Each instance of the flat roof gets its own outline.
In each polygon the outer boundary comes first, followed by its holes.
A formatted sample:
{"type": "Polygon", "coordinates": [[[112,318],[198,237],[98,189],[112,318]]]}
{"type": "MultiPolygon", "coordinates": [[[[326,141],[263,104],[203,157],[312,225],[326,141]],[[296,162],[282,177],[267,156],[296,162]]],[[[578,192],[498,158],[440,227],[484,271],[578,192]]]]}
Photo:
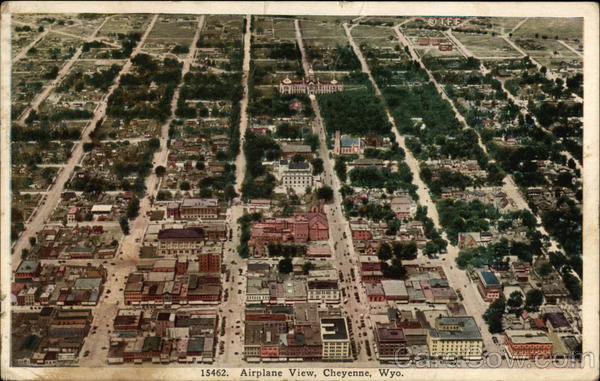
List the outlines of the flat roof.
{"type": "Polygon", "coordinates": [[[546,332],[539,330],[506,330],[505,333],[508,338],[515,344],[551,344],[552,342],[549,338],[546,332]]]}
{"type": "Polygon", "coordinates": [[[481,334],[473,317],[469,316],[470,317],[440,317],[436,318],[436,328],[430,329],[429,333],[432,338],[443,340],[482,340],[481,334]],[[452,326],[452,329],[444,329],[443,326],[452,326]],[[459,329],[453,329],[458,325],[459,329]]]}
{"type": "Polygon", "coordinates": [[[347,340],[349,337],[346,320],[345,318],[321,318],[321,335],[324,340],[347,340]]]}
{"type": "Polygon", "coordinates": [[[113,205],[103,205],[97,204],[92,206],[91,211],[92,213],[96,212],[103,213],[107,213],[112,211],[113,207],[113,205]]]}
{"type": "Polygon", "coordinates": [[[394,280],[390,279],[388,280],[382,280],[381,282],[384,292],[386,296],[409,296],[404,281],[400,280],[394,280]]]}

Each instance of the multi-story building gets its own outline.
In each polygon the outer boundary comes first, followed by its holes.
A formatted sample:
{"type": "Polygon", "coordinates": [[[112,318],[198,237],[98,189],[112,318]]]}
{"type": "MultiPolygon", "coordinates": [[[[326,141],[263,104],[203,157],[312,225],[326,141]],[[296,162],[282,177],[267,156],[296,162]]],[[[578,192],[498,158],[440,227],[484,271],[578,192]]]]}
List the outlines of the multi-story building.
{"type": "Polygon", "coordinates": [[[30,260],[22,260],[14,274],[15,280],[16,282],[25,281],[31,281],[40,274],[41,269],[40,265],[38,261],[30,260]]]}
{"type": "Polygon", "coordinates": [[[340,299],[340,292],[337,281],[314,280],[308,282],[308,301],[311,302],[334,303],[339,303],[340,299]]]}
{"type": "Polygon", "coordinates": [[[319,211],[304,213],[295,213],[293,217],[279,218],[271,218],[254,223],[251,229],[251,237],[249,243],[250,246],[262,246],[270,242],[297,242],[320,241],[328,240],[329,236],[329,230],[327,218],[323,211],[319,211]]]}
{"type": "Polygon", "coordinates": [[[180,203],[175,203],[169,204],[167,211],[167,217],[172,217],[176,219],[215,219],[219,217],[220,210],[218,202],[218,199],[210,198],[191,198],[189,199],[185,199],[180,203]]]}
{"type": "Polygon", "coordinates": [[[202,273],[219,273],[221,270],[221,257],[220,253],[202,253],[198,256],[199,270],[202,273]]]}
{"type": "Polygon", "coordinates": [[[377,325],[375,328],[374,333],[375,344],[377,348],[377,359],[382,362],[389,361],[394,361],[407,353],[407,342],[403,328],[387,327],[377,325]]]}
{"type": "Polygon", "coordinates": [[[487,302],[491,302],[499,298],[501,294],[502,287],[496,276],[492,272],[483,270],[478,272],[478,282],[477,287],[483,299],[487,302]]]}
{"type": "Polygon", "coordinates": [[[292,80],[287,77],[281,81],[279,85],[279,92],[282,94],[325,94],[339,92],[344,90],[344,85],[333,78],[332,81],[316,79],[314,77],[304,78],[301,80],[292,80]]]}
{"type": "Polygon", "coordinates": [[[471,359],[481,359],[483,348],[483,343],[481,334],[473,317],[440,317],[436,318],[434,327],[428,330],[427,335],[427,344],[430,356],[435,358],[454,359],[458,358],[471,359]]]}
{"type": "Polygon", "coordinates": [[[321,339],[323,347],[322,358],[325,361],[338,360],[336,361],[350,360],[352,357],[349,331],[346,318],[340,317],[333,318],[320,318],[321,339]]]}
{"type": "Polygon", "coordinates": [[[192,228],[170,229],[163,229],[158,234],[158,256],[200,255],[205,238],[204,229],[197,227],[190,227],[192,228]]]}
{"type": "Polygon", "coordinates": [[[310,164],[306,162],[302,162],[296,163],[292,162],[288,164],[283,166],[281,173],[281,178],[283,186],[290,188],[304,189],[307,187],[313,187],[313,178],[312,172],[310,164]]]}
{"type": "Polygon", "coordinates": [[[553,344],[546,332],[539,330],[506,330],[504,337],[504,344],[507,355],[511,358],[522,359],[550,358],[553,353],[553,344]]]}

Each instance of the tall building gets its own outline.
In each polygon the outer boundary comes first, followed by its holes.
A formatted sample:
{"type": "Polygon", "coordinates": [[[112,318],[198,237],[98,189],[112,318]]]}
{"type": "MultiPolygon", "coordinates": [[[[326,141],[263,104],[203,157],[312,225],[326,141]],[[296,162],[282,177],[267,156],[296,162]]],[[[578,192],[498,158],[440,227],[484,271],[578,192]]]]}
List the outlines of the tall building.
{"type": "Polygon", "coordinates": [[[221,255],[218,253],[203,253],[198,256],[199,268],[199,272],[204,273],[219,273],[221,270],[221,255]]]}
{"type": "Polygon", "coordinates": [[[282,166],[281,178],[283,185],[288,188],[298,188],[302,189],[313,186],[313,177],[311,167],[309,163],[305,162],[293,163],[294,162],[282,166]]]}
{"type": "Polygon", "coordinates": [[[473,317],[468,317],[438,317],[435,321],[435,327],[430,329],[427,334],[427,345],[431,357],[449,359],[463,358],[468,359],[481,359],[483,348],[483,343],[481,334],[473,317]]]}
{"type": "Polygon", "coordinates": [[[346,318],[321,318],[320,322],[321,334],[321,339],[323,347],[322,359],[325,361],[330,360],[350,360],[352,356],[351,350],[350,337],[346,318]]]}
{"type": "Polygon", "coordinates": [[[378,350],[377,355],[379,361],[394,361],[402,356],[405,356],[407,352],[407,340],[403,328],[377,326],[374,331],[375,335],[375,343],[378,350]]]}

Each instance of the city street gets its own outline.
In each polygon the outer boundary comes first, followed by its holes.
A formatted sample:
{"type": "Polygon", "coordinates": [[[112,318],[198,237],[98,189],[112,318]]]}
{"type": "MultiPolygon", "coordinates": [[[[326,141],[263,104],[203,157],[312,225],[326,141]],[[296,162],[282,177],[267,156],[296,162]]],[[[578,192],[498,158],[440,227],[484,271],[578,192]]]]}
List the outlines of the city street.
{"type": "MultiPolygon", "coordinates": [[[[470,287],[470,281],[466,272],[459,269],[456,265],[455,259],[457,258],[459,251],[458,247],[454,246],[449,242],[445,232],[440,224],[436,207],[432,200],[428,190],[420,176],[419,166],[417,161],[408,148],[405,143],[405,139],[399,132],[394,119],[389,111],[388,107],[384,106],[385,111],[392,126],[392,130],[396,137],[396,141],[406,154],[405,161],[411,170],[413,179],[413,184],[418,187],[417,193],[421,204],[427,207],[427,211],[428,217],[432,219],[436,228],[442,231],[442,237],[448,242],[447,253],[438,256],[431,260],[432,265],[437,265],[443,267],[451,287],[462,292],[464,297],[463,304],[468,314],[473,316],[480,328],[484,343],[484,348],[489,349],[495,347],[490,334],[486,329],[487,325],[483,320],[482,315],[487,308],[487,304],[483,301],[475,287],[470,287]]],[[[362,53],[352,37],[350,30],[347,25],[344,25],[348,39],[356,54],[360,61],[363,72],[367,74],[377,95],[381,96],[380,89],[371,74],[370,69],[362,53]]],[[[398,27],[394,30],[398,31],[398,27]]]]}

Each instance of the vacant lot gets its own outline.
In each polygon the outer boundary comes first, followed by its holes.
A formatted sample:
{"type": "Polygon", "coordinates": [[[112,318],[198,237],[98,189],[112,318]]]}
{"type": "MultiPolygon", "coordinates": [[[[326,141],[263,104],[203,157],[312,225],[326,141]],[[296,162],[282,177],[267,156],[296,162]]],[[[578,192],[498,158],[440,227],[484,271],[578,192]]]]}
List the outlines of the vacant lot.
{"type": "Polygon", "coordinates": [[[514,49],[505,41],[499,37],[490,35],[472,34],[457,32],[453,32],[453,35],[463,44],[476,56],[480,58],[493,57],[521,57],[520,53],[514,49]]]}
{"type": "Polygon", "coordinates": [[[530,18],[516,31],[513,37],[530,38],[534,38],[536,34],[550,38],[558,37],[558,39],[569,40],[582,39],[583,31],[583,18],[530,18]]]}

